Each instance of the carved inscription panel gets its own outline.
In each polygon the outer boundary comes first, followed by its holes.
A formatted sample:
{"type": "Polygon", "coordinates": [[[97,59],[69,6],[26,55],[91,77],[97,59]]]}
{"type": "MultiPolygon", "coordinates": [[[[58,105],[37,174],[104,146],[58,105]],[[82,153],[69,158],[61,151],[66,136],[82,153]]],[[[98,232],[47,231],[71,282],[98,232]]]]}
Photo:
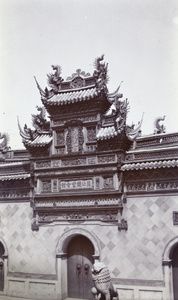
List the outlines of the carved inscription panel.
{"type": "Polygon", "coordinates": [[[82,179],[68,180],[59,179],[43,180],[42,179],[41,184],[38,185],[41,187],[41,192],[46,193],[52,192],[55,193],[62,191],[73,190],[94,189],[93,190],[103,189],[106,190],[111,189],[109,190],[118,189],[118,184],[113,181],[117,180],[118,182],[118,178],[115,176],[105,177],[101,176],[97,176],[95,177],[82,179]]]}
{"type": "Polygon", "coordinates": [[[92,179],[89,179],[85,180],[81,180],[65,181],[60,181],[59,188],[59,189],[63,190],[80,189],[89,189],[93,188],[93,181],[92,179]]]}

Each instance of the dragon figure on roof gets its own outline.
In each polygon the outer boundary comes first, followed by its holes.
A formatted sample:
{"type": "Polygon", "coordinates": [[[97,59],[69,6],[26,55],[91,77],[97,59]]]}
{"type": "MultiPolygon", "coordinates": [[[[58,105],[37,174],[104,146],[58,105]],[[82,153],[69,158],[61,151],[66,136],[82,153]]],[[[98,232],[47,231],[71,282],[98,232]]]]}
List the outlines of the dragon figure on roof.
{"type": "Polygon", "coordinates": [[[51,74],[47,74],[48,80],[48,84],[51,88],[54,93],[58,93],[60,89],[61,84],[63,80],[64,79],[60,76],[61,74],[62,68],[58,65],[53,65],[51,66],[54,71],[55,71],[54,74],[50,73],[51,74]]]}
{"type": "Polygon", "coordinates": [[[96,85],[98,89],[102,89],[105,88],[106,90],[106,85],[109,79],[107,72],[108,72],[108,64],[104,63],[106,62],[102,62],[104,59],[104,53],[101,57],[97,57],[94,62],[94,65],[95,69],[93,75],[96,81],[96,85]]]}

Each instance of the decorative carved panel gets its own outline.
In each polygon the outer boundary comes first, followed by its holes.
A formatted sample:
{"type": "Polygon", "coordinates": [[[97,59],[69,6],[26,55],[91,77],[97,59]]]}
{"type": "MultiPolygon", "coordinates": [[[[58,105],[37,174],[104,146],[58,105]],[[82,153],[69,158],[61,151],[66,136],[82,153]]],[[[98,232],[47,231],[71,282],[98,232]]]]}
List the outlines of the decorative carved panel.
{"type": "Polygon", "coordinates": [[[116,158],[115,155],[105,155],[103,156],[98,156],[98,163],[107,163],[116,162],[116,158]]]}
{"type": "Polygon", "coordinates": [[[76,77],[71,81],[70,86],[72,88],[78,88],[86,86],[85,85],[85,80],[80,77],[76,77]]]}
{"type": "Polygon", "coordinates": [[[113,177],[106,177],[108,178],[104,178],[103,183],[103,188],[106,189],[112,189],[113,187],[113,177]]]}
{"type": "Polygon", "coordinates": [[[87,139],[88,141],[92,141],[96,140],[96,127],[94,126],[92,127],[88,127],[87,130],[87,139]]]}
{"type": "Polygon", "coordinates": [[[51,192],[51,180],[47,180],[49,181],[42,181],[42,192],[51,192]]]}
{"type": "Polygon", "coordinates": [[[178,211],[173,211],[173,225],[178,225],[178,211]]]}
{"type": "Polygon", "coordinates": [[[161,181],[163,182],[149,182],[131,183],[127,183],[126,182],[125,187],[128,193],[129,192],[138,192],[145,191],[151,192],[155,191],[172,190],[178,190],[178,181],[171,181],[167,182],[161,181]]]}
{"type": "Polygon", "coordinates": [[[73,127],[72,129],[71,127],[71,152],[78,152],[79,150],[79,131],[77,127],[73,127]]]}
{"type": "Polygon", "coordinates": [[[63,146],[65,143],[64,132],[56,132],[56,145],[59,146],[63,146]]]}
{"type": "Polygon", "coordinates": [[[36,162],[36,168],[50,168],[51,166],[51,161],[40,161],[36,162]]]}
{"type": "Polygon", "coordinates": [[[68,154],[75,153],[79,152],[80,153],[82,152],[83,148],[84,139],[82,130],[82,126],[71,126],[73,127],[68,127],[67,132],[66,142],[67,146],[67,150],[68,154]]]}

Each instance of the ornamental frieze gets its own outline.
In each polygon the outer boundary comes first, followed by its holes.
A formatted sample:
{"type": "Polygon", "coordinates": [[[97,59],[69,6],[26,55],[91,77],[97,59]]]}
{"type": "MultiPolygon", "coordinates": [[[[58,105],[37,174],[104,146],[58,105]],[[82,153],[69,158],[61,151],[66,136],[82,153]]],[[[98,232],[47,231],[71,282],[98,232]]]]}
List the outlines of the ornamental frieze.
{"type": "Polygon", "coordinates": [[[131,170],[124,172],[124,181],[129,183],[130,181],[131,183],[136,181],[139,182],[143,181],[145,182],[149,181],[156,182],[159,180],[162,181],[172,181],[172,178],[176,178],[177,176],[177,169],[176,167],[174,168],[166,168],[154,169],[136,170],[131,170]]]}
{"type": "Polygon", "coordinates": [[[84,207],[82,206],[89,207],[108,206],[113,206],[122,207],[122,200],[119,198],[95,198],[93,199],[79,199],[69,200],[51,201],[40,201],[36,200],[35,203],[35,207],[37,208],[44,207],[49,208],[51,207],[56,208],[60,208],[79,207],[84,207]]]}
{"type": "Polygon", "coordinates": [[[125,185],[126,188],[128,192],[132,192],[147,191],[149,192],[163,190],[178,190],[178,182],[172,181],[168,181],[170,182],[158,182],[140,183],[141,184],[135,183],[130,183],[125,185]]]}
{"type": "Polygon", "coordinates": [[[35,173],[36,177],[44,176],[47,177],[62,175],[85,174],[97,173],[112,172],[117,172],[117,167],[94,167],[91,169],[76,169],[65,170],[57,171],[57,170],[53,172],[45,171],[47,172],[37,172],[35,173]]]}
{"type": "Polygon", "coordinates": [[[16,198],[14,199],[19,198],[30,197],[30,192],[31,191],[27,190],[23,189],[25,190],[6,190],[0,191],[0,199],[8,198],[13,199],[11,198],[16,198]]]}
{"type": "MultiPolygon", "coordinates": [[[[156,158],[156,157],[160,159],[160,157],[165,157],[165,158],[169,157],[173,157],[178,155],[178,151],[176,148],[175,150],[169,149],[171,150],[161,151],[162,150],[155,152],[150,152],[146,151],[148,152],[136,153],[136,152],[132,155],[134,155],[134,159],[136,160],[143,159],[141,160],[146,159],[156,158]]],[[[127,156],[127,160],[132,160],[133,158],[133,156],[129,157],[130,156],[127,156]]]]}
{"type": "Polygon", "coordinates": [[[156,183],[156,190],[167,190],[172,189],[170,190],[177,189],[178,189],[178,182],[162,182],[160,183],[156,183]]]}
{"type": "MultiPolygon", "coordinates": [[[[97,116],[95,115],[91,116],[81,117],[79,117],[75,119],[83,122],[90,122],[97,121],[97,116]]],[[[52,126],[64,126],[66,122],[66,120],[54,120],[52,124],[54,125],[52,126]]]]}
{"type": "Polygon", "coordinates": [[[100,156],[83,157],[75,158],[70,158],[55,160],[49,161],[51,160],[45,161],[37,161],[35,165],[36,169],[56,167],[64,167],[80,165],[100,164],[113,163],[117,162],[117,159],[120,161],[122,158],[122,156],[120,154],[117,158],[116,156],[117,155],[104,155],[100,156]]]}
{"type": "Polygon", "coordinates": [[[163,145],[165,145],[167,143],[173,143],[178,141],[178,136],[176,135],[171,135],[167,136],[164,136],[160,137],[160,136],[156,138],[155,136],[153,139],[141,140],[137,140],[137,143],[138,147],[142,147],[142,148],[150,146],[163,145]]]}
{"type": "Polygon", "coordinates": [[[131,184],[127,185],[127,191],[130,191],[128,192],[133,191],[131,192],[136,191],[145,191],[145,184],[131,184]]]}
{"type": "Polygon", "coordinates": [[[4,191],[6,190],[13,191],[17,190],[16,191],[24,189],[29,189],[29,178],[24,180],[23,179],[23,184],[22,186],[22,181],[20,180],[10,180],[0,181],[0,190],[4,191]]]}
{"type": "Polygon", "coordinates": [[[85,165],[86,163],[86,157],[82,158],[78,158],[70,159],[62,160],[61,162],[61,166],[72,166],[81,165],[85,165]]]}
{"type": "Polygon", "coordinates": [[[40,213],[38,217],[38,222],[39,224],[63,221],[73,222],[78,221],[95,221],[111,223],[118,223],[118,211],[116,210],[115,212],[106,210],[102,210],[104,211],[96,212],[92,211],[88,212],[84,211],[78,212],[71,212],[65,213],[67,212],[62,212],[58,214],[54,213],[44,214],[46,213],[40,213]]]}
{"type": "Polygon", "coordinates": [[[115,155],[108,155],[106,156],[98,156],[98,163],[109,163],[116,162],[116,158],[115,155]]]}

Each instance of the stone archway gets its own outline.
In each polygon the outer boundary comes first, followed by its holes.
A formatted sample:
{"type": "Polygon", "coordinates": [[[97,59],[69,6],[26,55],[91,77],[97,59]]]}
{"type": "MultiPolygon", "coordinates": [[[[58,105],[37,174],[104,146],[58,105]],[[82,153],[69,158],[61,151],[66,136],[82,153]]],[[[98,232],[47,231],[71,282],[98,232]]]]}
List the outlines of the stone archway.
{"type": "Polygon", "coordinates": [[[93,232],[87,230],[82,228],[73,228],[64,232],[59,239],[56,248],[56,254],[65,254],[67,250],[68,245],[72,238],[77,235],[82,235],[88,238],[92,243],[94,247],[94,256],[96,256],[96,257],[100,255],[100,246],[98,240],[93,232]]]}
{"type": "Polygon", "coordinates": [[[173,283],[175,278],[172,277],[174,276],[178,276],[178,270],[173,270],[174,266],[175,268],[178,261],[178,237],[175,237],[169,241],[166,246],[163,253],[163,259],[162,261],[164,278],[166,290],[166,294],[167,298],[165,299],[176,300],[178,299],[178,291],[175,291],[175,288],[173,283]],[[176,254],[175,252],[176,249],[176,254]],[[176,296],[175,294],[176,292],[176,296]]]}
{"type": "Polygon", "coordinates": [[[98,261],[100,256],[100,247],[99,242],[96,237],[94,233],[85,229],[81,228],[71,228],[73,229],[66,230],[60,237],[57,244],[56,249],[57,270],[58,284],[57,290],[57,294],[58,298],[62,300],[68,297],[68,292],[67,271],[67,256],[68,246],[72,239],[78,236],[82,236],[86,238],[90,241],[93,246],[94,251],[94,255],[93,256],[94,262],[98,261]]]}
{"type": "Polygon", "coordinates": [[[170,257],[172,260],[172,270],[173,290],[174,300],[178,300],[178,242],[173,248],[171,251],[170,256],[170,257]]]}
{"type": "Polygon", "coordinates": [[[7,268],[7,259],[8,257],[7,252],[7,248],[5,243],[3,239],[1,237],[0,239],[0,290],[1,292],[5,292],[6,288],[6,287],[5,283],[6,285],[7,268]]]}

